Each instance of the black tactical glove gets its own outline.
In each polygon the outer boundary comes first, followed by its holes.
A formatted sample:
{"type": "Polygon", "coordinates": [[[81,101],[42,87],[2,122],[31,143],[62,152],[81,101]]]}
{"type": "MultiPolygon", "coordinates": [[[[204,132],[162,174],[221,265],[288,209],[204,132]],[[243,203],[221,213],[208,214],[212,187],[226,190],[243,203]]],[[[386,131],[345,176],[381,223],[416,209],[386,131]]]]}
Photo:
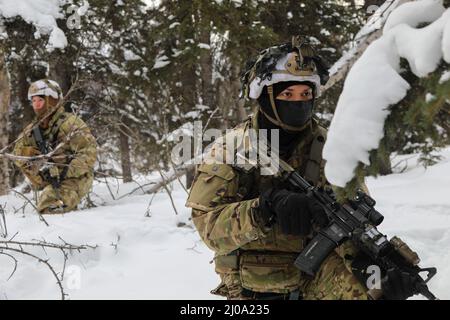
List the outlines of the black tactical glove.
{"type": "Polygon", "coordinates": [[[407,273],[397,269],[391,269],[387,271],[386,276],[382,279],[381,284],[384,299],[389,300],[405,300],[410,297],[414,295],[416,292],[414,284],[414,280],[412,276],[407,273]]]}
{"type": "Polygon", "coordinates": [[[312,222],[316,223],[321,227],[328,225],[328,218],[325,212],[318,202],[304,194],[293,192],[283,189],[269,189],[260,195],[260,218],[267,226],[274,222],[280,225],[281,230],[284,234],[305,236],[311,232],[312,222]]]}
{"type": "Polygon", "coordinates": [[[49,183],[50,183],[54,182],[59,183],[59,168],[54,165],[46,163],[39,171],[39,174],[43,180],[49,183]]]}

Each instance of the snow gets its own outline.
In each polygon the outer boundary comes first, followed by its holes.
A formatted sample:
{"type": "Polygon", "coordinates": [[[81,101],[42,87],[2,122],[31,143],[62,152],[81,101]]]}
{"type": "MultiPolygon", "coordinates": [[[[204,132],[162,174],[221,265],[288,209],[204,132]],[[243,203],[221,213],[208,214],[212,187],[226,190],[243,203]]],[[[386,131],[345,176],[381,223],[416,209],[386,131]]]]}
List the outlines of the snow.
{"type": "Polygon", "coordinates": [[[436,96],[430,93],[427,93],[425,97],[426,104],[427,103],[429,103],[435,100],[436,100],[436,96]]]}
{"type": "Polygon", "coordinates": [[[169,29],[171,29],[181,24],[179,22],[175,22],[173,23],[169,26],[169,29]]]}
{"type": "Polygon", "coordinates": [[[335,115],[331,123],[327,141],[324,147],[324,157],[327,161],[325,173],[329,181],[338,186],[344,187],[354,176],[354,170],[360,162],[369,166],[369,151],[377,148],[384,133],[383,129],[385,120],[389,114],[388,107],[397,103],[405,97],[411,85],[400,76],[400,57],[406,58],[412,70],[418,77],[424,77],[436,69],[443,56],[442,46],[445,42],[444,35],[444,29],[450,22],[450,9],[442,12],[442,1],[423,0],[409,3],[406,10],[402,9],[405,4],[395,9],[387,22],[391,27],[385,29],[383,36],[371,44],[349,72],[336,108],[335,115]],[[437,11],[443,13],[438,19],[425,27],[417,29],[412,26],[417,23],[430,20],[437,17],[437,11]],[[421,17],[413,18],[413,13],[421,17]]]}
{"type": "Polygon", "coordinates": [[[64,33],[61,29],[58,28],[54,28],[50,34],[49,41],[47,47],[50,51],[53,48],[59,48],[61,49],[66,47],[68,43],[64,33]]]}
{"type": "Polygon", "coordinates": [[[323,29],[319,32],[323,35],[326,36],[330,36],[331,35],[330,31],[327,30],[327,29],[323,29]]]}
{"type": "Polygon", "coordinates": [[[88,1],[84,0],[83,3],[83,4],[80,8],[79,7],[77,11],[78,15],[83,16],[86,14],[90,6],[88,1]]]}
{"type": "Polygon", "coordinates": [[[67,40],[62,30],[57,26],[56,19],[61,19],[65,16],[60,11],[60,7],[66,2],[62,0],[17,0],[13,1],[9,0],[0,0],[0,17],[9,18],[14,18],[18,16],[22,17],[23,20],[35,26],[37,30],[37,37],[41,34],[49,34],[50,36],[47,47],[50,51],[57,47],[61,49],[67,46],[67,40]]]}
{"type": "Polygon", "coordinates": [[[156,59],[155,63],[152,69],[157,69],[162,68],[171,63],[170,62],[170,61],[166,55],[164,55],[156,59]]]}
{"type": "Polygon", "coordinates": [[[447,22],[444,28],[443,35],[442,49],[444,54],[444,60],[448,63],[450,63],[450,21],[447,21],[447,22]]]}
{"type": "Polygon", "coordinates": [[[398,7],[400,0],[396,0],[394,1],[385,1],[374,13],[367,22],[356,35],[351,48],[343,54],[341,58],[329,69],[330,76],[335,74],[350,60],[354,57],[358,50],[358,45],[364,41],[367,37],[381,28],[393,10],[398,7]]]}
{"type": "Polygon", "coordinates": [[[175,48],[172,48],[172,53],[173,51],[172,57],[176,58],[177,57],[183,53],[183,50],[179,50],[175,48]]]}
{"type": "MultiPolygon", "coordinates": [[[[86,244],[99,247],[70,253],[63,285],[70,299],[221,299],[209,293],[220,282],[212,263],[213,253],[204,245],[189,218],[191,210],[184,207],[187,195],[178,182],[174,183],[172,193],[178,216],[174,212],[167,194],[163,190],[154,196],[144,194],[138,184],[143,185],[160,178],[158,174],[145,177],[136,177],[137,183],[118,184],[116,180],[109,180],[110,188],[115,200],[111,196],[106,185],[96,182],[91,198],[101,206],[60,215],[45,217],[50,227],[40,221],[29,205],[25,207],[25,212],[14,213],[13,208],[23,207],[24,201],[13,193],[0,198],[0,204],[6,204],[6,221],[9,238],[17,232],[15,241],[30,241],[37,239],[60,243],[60,238],[74,245],[86,244]],[[184,227],[176,227],[180,223],[184,223],[184,227]],[[150,212],[146,215],[151,200],[150,212]]],[[[449,195],[450,147],[441,151],[442,161],[425,169],[417,163],[418,155],[407,155],[395,158],[392,163],[401,163],[395,168],[405,170],[387,176],[368,179],[367,184],[372,195],[377,201],[376,208],[386,217],[379,230],[390,237],[397,235],[409,244],[421,256],[421,267],[437,267],[438,273],[429,283],[430,290],[441,299],[450,299],[450,201],[449,195]]],[[[60,299],[60,293],[50,272],[34,260],[16,255],[18,267],[16,272],[8,282],[13,266],[12,260],[0,254],[0,299],[60,299]]],[[[57,272],[61,271],[63,263],[60,253],[47,250],[35,249],[31,251],[43,258],[49,258],[57,272]]],[[[413,299],[423,299],[417,296],[413,299]]]]}
{"type": "Polygon", "coordinates": [[[436,69],[443,56],[443,52],[441,48],[442,39],[442,31],[446,22],[450,22],[450,8],[441,18],[428,27],[420,29],[415,29],[405,24],[397,26],[396,30],[396,35],[395,39],[399,55],[407,59],[413,73],[420,77],[424,77],[436,69]]]}
{"type": "Polygon", "coordinates": [[[231,0],[231,3],[232,1],[235,7],[239,7],[242,6],[243,2],[243,0],[231,0]]]}
{"type": "MultiPolygon", "coordinates": [[[[57,216],[47,216],[48,228],[27,206],[25,214],[8,213],[6,218],[9,236],[20,232],[13,240],[22,241],[36,239],[44,239],[50,242],[61,243],[59,237],[72,244],[87,244],[99,247],[72,253],[67,263],[68,269],[63,284],[70,299],[178,299],[182,297],[189,299],[213,299],[209,293],[211,284],[218,282],[218,277],[213,271],[209,262],[214,256],[202,243],[189,220],[190,210],[183,206],[187,195],[179,185],[173,192],[179,216],[175,215],[167,195],[163,192],[156,195],[151,206],[151,217],[145,216],[151,197],[138,192],[133,196],[113,201],[105,185],[97,184],[94,189],[97,196],[94,201],[104,202],[104,206],[57,216]],[[177,223],[186,223],[184,227],[177,227],[177,223]]],[[[60,295],[54,279],[48,270],[38,263],[30,259],[18,256],[18,269],[11,279],[7,281],[14,263],[1,254],[2,267],[0,271],[0,299],[59,299],[60,295]]],[[[59,272],[62,267],[62,259],[59,253],[47,249],[48,256],[41,249],[32,251],[49,259],[59,272]]],[[[139,186],[132,183],[123,185],[116,191],[114,183],[110,181],[116,199],[139,186]]],[[[7,208],[22,205],[23,200],[12,195],[0,198],[0,203],[7,202],[7,208]]]]}
{"type": "Polygon", "coordinates": [[[442,15],[445,10],[445,8],[442,3],[442,0],[421,0],[423,1],[412,2],[406,3],[400,6],[390,14],[385,24],[383,29],[383,33],[385,33],[391,29],[401,24],[405,24],[414,28],[423,23],[428,23],[432,22],[436,20],[442,15]]]}
{"type": "Polygon", "coordinates": [[[134,51],[128,49],[124,49],[124,59],[127,61],[135,61],[140,59],[140,57],[133,52],[134,51]]]}
{"type": "Polygon", "coordinates": [[[205,43],[199,43],[198,46],[199,48],[204,49],[210,50],[210,45],[205,43]]]}
{"type": "Polygon", "coordinates": [[[423,267],[436,266],[439,273],[429,282],[430,290],[441,299],[450,299],[450,253],[448,249],[450,242],[450,181],[450,149],[449,147],[440,152],[444,159],[437,164],[426,169],[418,164],[419,155],[406,155],[399,157],[398,161],[402,161],[402,165],[408,164],[404,173],[399,173],[377,178],[369,178],[367,182],[371,195],[377,202],[376,209],[385,215],[385,219],[380,230],[389,235],[397,235],[409,244],[419,255],[422,261],[420,265],[423,267]]]}
{"type": "Polygon", "coordinates": [[[193,136],[194,128],[194,123],[190,122],[186,122],[178,128],[176,129],[164,136],[163,140],[164,139],[170,142],[177,141],[179,137],[183,136],[184,137],[191,137],[193,136]]]}
{"type": "Polygon", "coordinates": [[[403,22],[415,27],[418,23],[425,22],[430,22],[434,20],[442,14],[442,1],[430,0],[426,0],[419,4],[415,4],[411,7],[411,3],[406,3],[400,5],[401,0],[395,0],[393,1],[386,1],[379,7],[377,9],[364,26],[357,34],[353,42],[353,46],[330,68],[329,72],[331,76],[338,72],[347,62],[353,58],[358,50],[358,45],[364,41],[370,35],[383,27],[385,31],[403,22]],[[422,12],[418,10],[426,10],[424,16],[417,16],[417,12],[422,12]],[[401,9],[400,13],[397,11],[401,9]]]}
{"type": "Polygon", "coordinates": [[[450,71],[445,71],[442,75],[439,81],[440,85],[441,84],[445,82],[450,80],[450,71]]]}
{"type": "Polygon", "coordinates": [[[190,118],[196,119],[200,117],[201,112],[196,110],[194,111],[190,111],[185,114],[184,117],[185,118],[187,119],[190,118]]]}

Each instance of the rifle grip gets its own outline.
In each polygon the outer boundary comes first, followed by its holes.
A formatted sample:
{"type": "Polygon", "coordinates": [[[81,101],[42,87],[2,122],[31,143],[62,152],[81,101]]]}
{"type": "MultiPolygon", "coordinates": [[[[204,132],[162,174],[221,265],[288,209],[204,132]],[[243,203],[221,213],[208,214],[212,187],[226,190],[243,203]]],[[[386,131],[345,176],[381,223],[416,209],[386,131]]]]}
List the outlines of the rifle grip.
{"type": "Polygon", "coordinates": [[[322,263],[328,256],[337,246],[336,242],[333,241],[321,233],[318,233],[310,242],[297,258],[294,263],[295,266],[302,271],[311,276],[315,276],[320,267],[322,263]]]}

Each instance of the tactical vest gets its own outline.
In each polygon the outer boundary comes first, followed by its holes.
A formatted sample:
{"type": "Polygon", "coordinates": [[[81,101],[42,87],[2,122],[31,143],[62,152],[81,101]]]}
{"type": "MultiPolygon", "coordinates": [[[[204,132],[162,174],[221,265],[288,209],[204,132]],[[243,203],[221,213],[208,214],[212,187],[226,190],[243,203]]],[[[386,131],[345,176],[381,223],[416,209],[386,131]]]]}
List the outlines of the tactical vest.
{"type": "MultiPolygon", "coordinates": [[[[288,294],[297,291],[307,280],[301,278],[300,271],[292,264],[299,253],[267,252],[238,249],[228,255],[218,256],[215,257],[216,272],[221,276],[222,283],[215,289],[211,293],[229,297],[230,298],[242,298],[241,294],[243,290],[251,290],[257,292],[275,292],[284,294],[288,294]],[[265,274],[263,269],[265,265],[268,265],[266,272],[271,272],[270,276],[265,277],[264,281],[258,283],[257,273],[265,274]],[[251,267],[253,266],[259,270],[252,273],[251,267]],[[276,268],[280,268],[278,275],[276,268]]],[[[321,180],[322,177],[321,172],[323,163],[322,152],[326,139],[326,130],[318,126],[310,143],[311,147],[301,166],[302,175],[313,185],[323,185],[327,182],[321,180]]],[[[257,169],[247,171],[236,168],[239,172],[239,183],[238,192],[244,200],[256,198],[259,194],[262,191],[254,188],[261,188],[261,182],[256,176],[257,169]]]]}
{"type": "Polygon", "coordinates": [[[46,129],[47,136],[46,134],[47,139],[50,143],[53,148],[56,147],[58,137],[61,125],[68,119],[69,115],[68,113],[64,112],[60,114],[58,118],[55,122],[51,127],[49,132],[47,134],[47,130],[46,129]]]}
{"type": "MultiPolygon", "coordinates": [[[[43,139],[48,142],[52,149],[56,148],[58,141],[58,137],[62,124],[69,118],[70,114],[65,112],[61,112],[58,116],[57,120],[48,128],[43,132],[43,139]]],[[[68,169],[68,165],[72,159],[68,156],[67,159],[64,164],[65,164],[60,174],[60,181],[64,180],[67,174],[68,169]]],[[[31,134],[33,141],[36,146],[38,145],[36,140],[33,134],[31,134]]]]}

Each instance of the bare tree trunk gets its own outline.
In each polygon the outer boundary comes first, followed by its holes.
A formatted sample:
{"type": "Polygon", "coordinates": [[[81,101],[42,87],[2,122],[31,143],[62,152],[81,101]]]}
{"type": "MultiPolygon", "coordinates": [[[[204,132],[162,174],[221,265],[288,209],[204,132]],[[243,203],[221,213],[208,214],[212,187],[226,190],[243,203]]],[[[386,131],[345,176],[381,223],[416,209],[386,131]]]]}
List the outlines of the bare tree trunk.
{"type": "Polygon", "coordinates": [[[212,75],[213,67],[213,62],[211,48],[207,49],[206,46],[210,46],[212,44],[210,43],[211,31],[210,22],[207,16],[204,16],[205,13],[203,9],[203,12],[199,12],[200,18],[200,28],[199,40],[201,44],[205,46],[201,51],[200,57],[201,77],[201,94],[203,105],[206,105],[213,109],[214,99],[214,91],[212,75]]]}
{"type": "MultiPolygon", "coordinates": [[[[1,149],[8,145],[8,118],[10,98],[10,86],[8,73],[5,58],[4,48],[3,44],[0,44],[0,149],[1,149]]],[[[0,156],[0,195],[4,195],[8,192],[9,186],[8,163],[6,158],[0,156]]]]}
{"type": "Polygon", "coordinates": [[[192,168],[186,169],[186,188],[189,189],[191,188],[195,175],[195,167],[190,167],[192,168]]]}
{"type": "Polygon", "coordinates": [[[120,124],[119,127],[119,144],[121,156],[121,164],[122,170],[123,182],[127,183],[132,181],[131,164],[130,147],[128,131],[130,131],[126,125],[120,124]]]}
{"type": "Polygon", "coordinates": [[[64,95],[68,91],[71,86],[71,80],[70,76],[69,65],[66,55],[62,56],[63,53],[55,52],[50,59],[49,63],[50,67],[49,74],[49,78],[57,82],[60,86],[64,95]]]}
{"type": "Polygon", "coordinates": [[[388,175],[393,173],[390,159],[388,153],[388,156],[383,158],[379,163],[380,163],[379,174],[382,175],[388,175]]]}
{"type": "MultiPolygon", "coordinates": [[[[232,86],[231,84],[232,89],[231,93],[234,97],[238,97],[241,89],[241,83],[239,75],[240,75],[239,67],[235,64],[232,68],[232,86]]],[[[237,120],[239,123],[244,121],[248,118],[247,112],[244,107],[245,105],[245,100],[243,99],[238,98],[237,100],[236,98],[237,112],[237,120]]]]}
{"type": "MultiPolygon", "coordinates": [[[[202,104],[208,106],[210,110],[214,109],[215,102],[214,95],[214,87],[212,74],[213,72],[213,59],[210,46],[211,28],[209,18],[206,14],[206,11],[201,4],[196,13],[197,18],[194,20],[198,22],[198,26],[197,30],[200,30],[198,35],[197,35],[202,47],[199,59],[200,73],[200,85],[198,86],[200,89],[200,95],[202,99],[202,104]]],[[[186,171],[186,187],[189,188],[192,184],[195,173],[195,167],[192,167],[186,171]]]]}

